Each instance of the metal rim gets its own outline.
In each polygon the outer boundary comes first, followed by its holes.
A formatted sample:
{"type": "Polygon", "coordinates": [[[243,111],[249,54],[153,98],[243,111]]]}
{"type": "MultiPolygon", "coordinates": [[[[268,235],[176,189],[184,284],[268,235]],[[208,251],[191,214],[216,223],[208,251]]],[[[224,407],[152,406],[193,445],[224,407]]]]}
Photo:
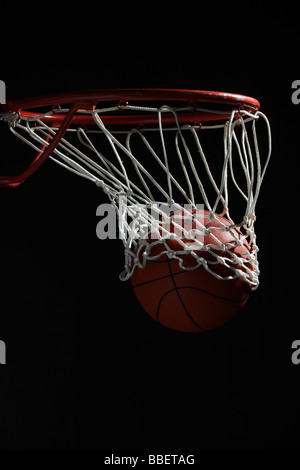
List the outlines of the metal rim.
{"type": "MultiPolygon", "coordinates": [[[[94,107],[101,102],[115,101],[119,103],[126,103],[130,100],[140,102],[147,101],[178,102],[185,102],[191,105],[201,103],[221,104],[226,105],[227,113],[223,111],[219,115],[219,110],[213,109],[209,110],[178,114],[179,123],[199,123],[203,121],[227,119],[234,110],[243,110],[254,114],[261,106],[256,99],[246,96],[237,94],[198,90],[144,89],[108,89],[102,90],[79,92],[73,92],[53,95],[49,95],[21,100],[12,101],[0,106],[0,113],[19,113],[19,117],[32,117],[53,123],[59,126],[55,136],[47,148],[43,148],[24,172],[16,176],[10,176],[0,177],[0,187],[14,187],[19,185],[35,172],[51,155],[68,129],[73,124],[81,125],[88,124],[93,124],[93,117],[89,115],[84,115],[77,113],[81,110],[92,111],[94,107]],[[30,108],[52,107],[49,114],[28,111],[30,108]],[[55,107],[59,107],[64,104],[70,105],[68,109],[60,115],[52,112],[55,107]]],[[[157,115],[147,116],[148,122],[144,122],[147,117],[139,115],[125,115],[121,112],[115,116],[107,116],[102,120],[105,124],[112,120],[111,124],[118,125],[137,125],[150,124],[157,121],[157,115]]],[[[174,122],[174,115],[171,113],[163,118],[174,122]]]]}
{"type": "MultiPolygon", "coordinates": [[[[254,98],[247,96],[233,93],[199,90],[169,89],[148,89],[143,88],[139,89],[108,89],[88,91],[81,91],[47,95],[19,100],[11,101],[2,107],[4,112],[18,112],[25,117],[34,116],[39,116],[38,112],[30,114],[28,110],[40,107],[49,106],[53,109],[65,104],[71,104],[79,109],[90,110],[101,102],[115,101],[118,103],[159,101],[168,102],[184,102],[196,106],[202,103],[218,105],[219,104],[226,108],[228,112],[223,114],[219,114],[213,109],[202,111],[179,114],[179,118],[181,122],[193,123],[203,121],[227,119],[229,113],[234,109],[242,109],[251,113],[255,113],[260,107],[260,103],[254,98]]],[[[152,123],[156,118],[149,116],[141,116],[137,114],[136,117],[120,114],[116,116],[103,117],[108,124],[122,125],[145,124],[152,123]]],[[[55,114],[44,116],[40,119],[50,122],[60,123],[64,120],[65,114],[55,114]]],[[[80,116],[78,113],[73,119],[73,123],[82,124],[93,124],[92,120],[90,116],[80,116]]]]}

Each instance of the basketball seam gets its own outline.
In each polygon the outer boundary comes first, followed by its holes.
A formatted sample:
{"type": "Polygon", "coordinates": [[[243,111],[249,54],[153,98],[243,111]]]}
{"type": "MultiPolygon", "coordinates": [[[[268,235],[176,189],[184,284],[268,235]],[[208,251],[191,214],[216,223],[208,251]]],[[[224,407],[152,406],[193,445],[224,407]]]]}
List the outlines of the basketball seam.
{"type": "Polygon", "coordinates": [[[238,303],[243,303],[246,301],[244,300],[237,300],[229,299],[221,296],[215,295],[217,294],[212,294],[200,288],[195,287],[191,286],[181,286],[177,287],[176,285],[176,290],[188,289],[192,289],[197,290],[201,292],[215,297],[221,300],[224,300],[229,302],[238,303]]]}
{"type": "MultiPolygon", "coordinates": [[[[171,278],[179,300],[185,312],[192,322],[196,326],[202,330],[204,331],[208,331],[206,329],[201,326],[192,318],[184,304],[184,303],[180,295],[179,291],[175,282],[173,273],[171,267],[170,261],[168,260],[167,260],[171,278]]],[[[157,318],[158,320],[159,309],[157,312],[157,318]]]]}
{"type": "MultiPolygon", "coordinates": [[[[169,274],[156,278],[145,281],[135,285],[133,285],[133,288],[136,288],[147,284],[150,283],[164,279],[170,277],[170,275],[169,274]]],[[[181,274],[186,272],[182,270],[175,273],[173,274],[176,275],[181,274]]]]}
{"type": "Polygon", "coordinates": [[[172,292],[176,291],[176,293],[178,296],[183,308],[190,319],[195,325],[198,328],[204,331],[208,331],[207,330],[197,324],[189,314],[181,298],[178,294],[176,286],[174,286],[174,289],[172,289],[164,293],[161,297],[159,301],[158,307],[157,309],[156,318],[159,323],[159,313],[161,304],[163,300],[166,296],[172,292]]]}
{"type": "MultiPolygon", "coordinates": [[[[238,300],[225,297],[215,294],[206,290],[194,287],[188,286],[183,286],[177,287],[173,279],[173,275],[174,276],[185,273],[187,271],[180,271],[175,273],[171,273],[171,276],[173,283],[177,288],[178,289],[187,288],[191,288],[196,289],[208,295],[230,302],[237,303],[242,303],[246,301],[244,300],[238,300]]],[[[170,277],[170,274],[168,274],[163,276],[153,279],[134,285],[133,284],[133,289],[135,289],[151,283],[154,282],[159,281],[163,279],[168,278],[170,277]]]]}

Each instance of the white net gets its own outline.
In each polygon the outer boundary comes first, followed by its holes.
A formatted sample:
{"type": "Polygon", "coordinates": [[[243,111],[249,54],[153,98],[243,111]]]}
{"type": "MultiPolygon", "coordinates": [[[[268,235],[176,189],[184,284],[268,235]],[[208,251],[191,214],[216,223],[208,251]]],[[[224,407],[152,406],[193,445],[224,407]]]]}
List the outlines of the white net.
{"type": "MultiPolygon", "coordinates": [[[[271,135],[269,123],[265,115],[258,111],[253,114],[236,108],[223,119],[201,124],[181,124],[178,118],[179,113],[191,111],[190,108],[163,106],[155,107],[133,106],[126,104],[90,110],[81,110],[78,114],[92,116],[94,125],[85,127],[72,124],[53,152],[50,158],[63,167],[76,174],[93,182],[106,193],[119,218],[119,236],[124,244],[125,258],[124,270],[119,277],[123,280],[128,280],[138,265],[141,269],[150,260],[158,259],[163,256],[177,260],[182,269],[191,270],[202,266],[217,278],[225,280],[240,277],[254,288],[258,285],[259,271],[257,257],[258,247],[254,228],[256,203],[271,153],[271,135]],[[124,111],[128,113],[157,116],[150,126],[123,127],[105,124],[105,116],[124,111]],[[264,133],[263,153],[258,143],[257,126],[258,120],[264,124],[259,131],[264,133]],[[216,270],[215,266],[225,266],[226,270],[216,270]],[[172,116],[173,124],[168,121],[165,116],[172,116]],[[221,236],[221,231],[230,236],[221,236]],[[170,243],[175,237],[176,243],[170,243]]],[[[12,132],[39,153],[49,146],[59,128],[42,118],[52,114],[66,113],[68,109],[56,109],[41,115],[26,117],[16,114],[6,119],[12,132]]]]}

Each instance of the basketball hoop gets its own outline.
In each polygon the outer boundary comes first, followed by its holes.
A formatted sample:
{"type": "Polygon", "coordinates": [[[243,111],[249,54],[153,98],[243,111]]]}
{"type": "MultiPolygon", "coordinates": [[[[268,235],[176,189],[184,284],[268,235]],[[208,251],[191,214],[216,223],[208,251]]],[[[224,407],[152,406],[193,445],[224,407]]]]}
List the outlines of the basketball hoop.
{"type": "Polygon", "coordinates": [[[259,102],[253,98],[235,94],[205,91],[154,89],[125,89],[71,93],[10,102],[0,106],[0,119],[6,123],[13,134],[31,147],[37,153],[29,167],[18,176],[0,176],[0,187],[16,187],[38,170],[45,161],[49,158],[73,173],[93,182],[105,192],[118,213],[125,253],[125,266],[120,278],[127,281],[138,265],[141,269],[148,260],[154,260],[166,255],[173,260],[177,260],[182,270],[192,270],[202,266],[215,277],[226,280],[240,277],[254,289],[258,286],[259,271],[257,257],[258,249],[254,227],[256,204],[271,152],[271,133],[267,117],[259,111],[259,102]],[[172,250],[166,239],[175,235],[167,228],[175,224],[174,214],[180,212],[182,218],[190,217],[198,204],[202,204],[211,222],[218,221],[217,230],[231,233],[230,242],[220,244],[205,222],[194,219],[194,231],[180,240],[180,249],[172,250]],[[257,123],[262,121],[268,143],[262,159],[257,136],[257,123]],[[225,276],[218,274],[214,268],[218,263],[231,269],[225,276]],[[199,241],[199,233],[211,235],[209,245],[199,241]],[[186,263],[186,254],[192,254],[195,263],[186,263]],[[242,248],[233,253],[233,244],[242,248]],[[169,215],[162,207],[172,207],[169,215]],[[163,248],[155,251],[158,244],[163,248]],[[157,211],[153,215],[153,205],[157,211]],[[150,237],[155,231],[156,237],[150,237]]]}

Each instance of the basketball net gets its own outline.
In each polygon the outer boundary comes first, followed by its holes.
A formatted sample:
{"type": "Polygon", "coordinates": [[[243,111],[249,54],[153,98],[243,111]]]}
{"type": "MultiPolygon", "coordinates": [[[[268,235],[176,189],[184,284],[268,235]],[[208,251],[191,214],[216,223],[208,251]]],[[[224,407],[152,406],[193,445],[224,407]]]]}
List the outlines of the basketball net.
{"type": "MultiPolygon", "coordinates": [[[[82,125],[69,127],[52,152],[50,158],[64,168],[75,174],[93,182],[106,193],[119,218],[120,237],[124,245],[125,261],[124,271],[119,275],[122,281],[128,280],[138,265],[141,269],[148,260],[155,260],[164,255],[177,260],[182,270],[198,269],[201,265],[214,276],[224,280],[241,277],[254,288],[258,287],[259,269],[257,257],[258,247],[254,226],[256,217],[255,210],[261,186],[271,154],[271,134],[269,122],[261,111],[250,112],[237,107],[229,114],[215,109],[216,120],[203,123],[183,124],[178,119],[179,112],[191,112],[191,106],[181,107],[165,105],[157,107],[135,106],[128,103],[120,103],[116,106],[79,110],[77,114],[91,116],[94,124],[92,129],[82,125]],[[183,220],[189,218],[199,203],[207,210],[212,221],[218,217],[218,227],[212,231],[200,218],[194,217],[195,227],[187,233],[184,228],[178,250],[171,249],[166,240],[175,236],[170,227],[174,223],[174,212],[179,211],[183,220]],[[152,116],[151,125],[123,127],[106,124],[103,116],[109,116],[113,113],[122,113],[125,109],[128,114],[141,113],[152,116]],[[233,242],[221,244],[215,236],[217,230],[230,231],[236,245],[243,248],[240,255],[233,253],[233,242]],[[257,121],[263,122],[266,141],[262,160],[257,135],[257,121]],[[230,267],[230,276],[222,277],[214,271],[213,266],[218,263],[230,267]],[[201,241],[201,234],[208,234],[216,243],[206,244],[201,241]],[[193,264],[185,262],[188,256],[194,256],[193,264]],[[229,223],[223,224],[220,215],[228,219],[229,223]],[[248,241],[249,251],[245,248],[244,240],[248,241]],[[203,252],[210,253],[210,257],[203,257],[203,252]],[[162,250],[153,250],[159,244],[162,250]],[[237,227],[242,235],[237,237],[237,227]]],[[[40,154],[52,143],[60,127],[51,121],[51,115],[67,114],[69,109],[54,109],[42,115],[11,113],[1,116],[9,125],[11,132],[40,154]]],[[[204,113],[206,109],[196,109],[204,113]]]]}

